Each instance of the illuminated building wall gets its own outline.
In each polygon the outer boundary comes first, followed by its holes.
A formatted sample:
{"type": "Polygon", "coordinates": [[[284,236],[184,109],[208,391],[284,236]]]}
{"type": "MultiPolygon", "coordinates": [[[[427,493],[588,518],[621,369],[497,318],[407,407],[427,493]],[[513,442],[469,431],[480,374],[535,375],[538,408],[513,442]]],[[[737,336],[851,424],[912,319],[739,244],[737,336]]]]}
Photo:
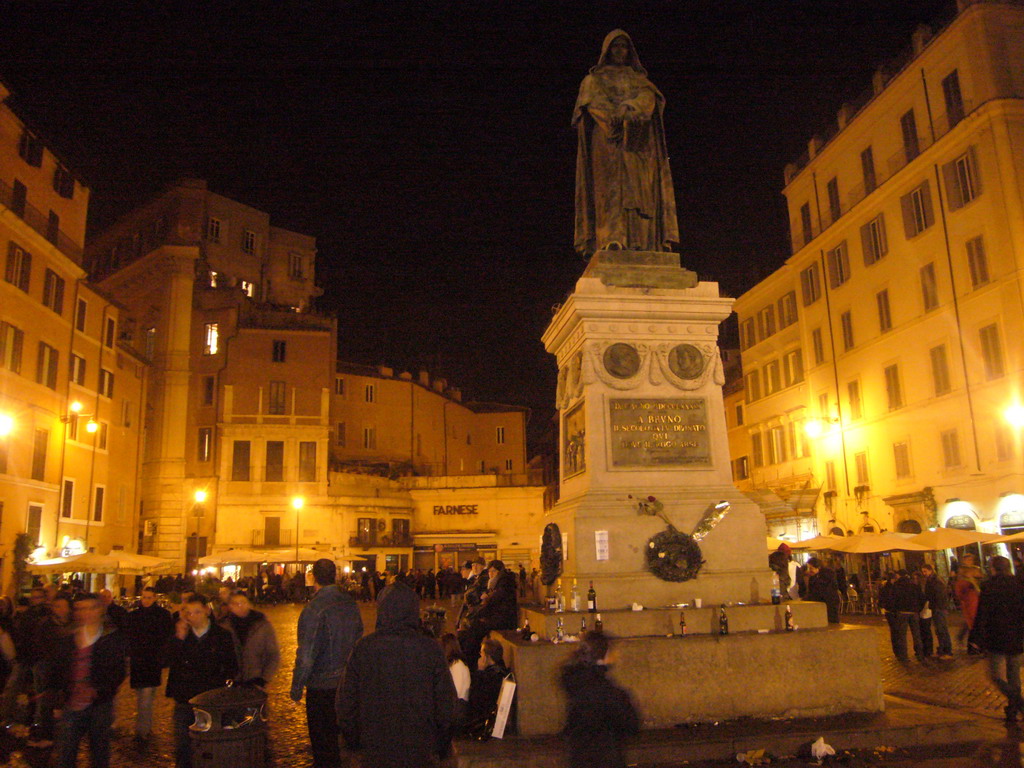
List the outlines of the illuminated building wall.
{"type": "Polygon", "coordinates": [[[812,138],[805,156],[785,170],[793,254],[780,269],[738,299],[746,408],[746,443],[733,456],[749,455],[752,489],[790,499],[798,489],[821,489],[813,507],[775,527],[773,533],[794,533],[802,518],[822,531],[913,530],[944,523],[993,530],[1024,525],[1014,494],[1022,490],[1021,426],[1006,419],[1007,408],[1020,402],[1024,310],[1020,274],[1024,243],[1021,148],[1024,132],[1024,10],[1002,3],[963,3],[959,15],[940,32],[917,31],[910,55],[876,73],[868,99],[856,105],[844,105],[827,137],[812,138]]]}

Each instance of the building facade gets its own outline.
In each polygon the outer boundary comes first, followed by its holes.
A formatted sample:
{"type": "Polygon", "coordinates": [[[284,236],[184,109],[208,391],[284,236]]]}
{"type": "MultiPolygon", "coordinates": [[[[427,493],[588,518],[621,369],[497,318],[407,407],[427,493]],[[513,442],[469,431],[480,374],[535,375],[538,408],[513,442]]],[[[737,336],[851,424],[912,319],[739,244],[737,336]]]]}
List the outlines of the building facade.
{"type": "Polygon", "coordinates": [[[815,532],[916,531],[936,525],[1010,532],[1024,526],[1020,407],[1024,318],[1024,212],[1021,191],[1024,173],[1024,8],[1007,3],[961,1],[957,15],[940,30],[918,29],[908,56],[875,74],[870,95],[859,106],[844,105],[829,136],[812,138],[806,156],[786,168],[785,183],[794,253],[782,267],[737,300],[744,379],[745,423],[733,459],[749,466],[749,490],[787,502],[769,532],[802,538],[815,532]]]}
{"type": "Polygon", "coordinates": [[[36,559],[86,552],[135,551],[137,544],[139,490],[137,480],[148,363],[124,333],[124,308],[89,280],[82,263],[89,190],[8,103],[9,92],[0,84],[0,246],[5,267],[0,287],[0,590],[11,591],[16,562],[29,553],[36,559]]]}

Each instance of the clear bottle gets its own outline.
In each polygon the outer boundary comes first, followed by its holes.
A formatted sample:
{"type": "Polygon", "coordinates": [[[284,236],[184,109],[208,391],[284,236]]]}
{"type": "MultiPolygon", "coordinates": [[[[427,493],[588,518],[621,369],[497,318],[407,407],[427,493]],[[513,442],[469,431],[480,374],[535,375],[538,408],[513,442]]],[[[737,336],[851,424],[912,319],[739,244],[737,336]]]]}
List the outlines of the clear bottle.
{"type": "Polygon", "coordinates": [[[581,622],[580,637],[582,638],[587,632],[587,625],[585,616],[581,616],[581,622]]]}
{"type": "Polygon", "coordinates": [[[719,635],[729,635],[728,617],[727,617],[725,605],[724,604],[720,607],[719,622],[719,635]]]}
{"type": "Polygon", "coordinates": [[[564,629],[561,617],[558,617],[556,621],[556,642],[562,642],[565,636],[564,629]]]}
{"type": "Polygon", "coordinates": [[[587,608],[590,613],[597,613],[596,593],[594,587],[593,582],[591,579],[587,596],[587,608]]]}
{"type": "Polygon", "coordinates": [[[570,599],[571,610],[577,613],[580,609],[580,596],[576,580],[574,577],[571,588],[570,599]]]}
{"type": "Polygon", "coordinates": [[[561,613],[565,611],[565,597],[562,588],[561,580],[559,579],[557,583],[555,598],[555,612],[561,613]]]}
{"type": "Polygon", "coordinates": [[[597,613],[595,618],[594,629],[595,632],[603,632],[603,624],[600,613],[597,613]]]}
{"type": "Polygon", "coordinates": [[[781,593],[779,575],[773,571],[772,577],[771,600],[772,604],[780,604],[781,600],[781,593]]]}

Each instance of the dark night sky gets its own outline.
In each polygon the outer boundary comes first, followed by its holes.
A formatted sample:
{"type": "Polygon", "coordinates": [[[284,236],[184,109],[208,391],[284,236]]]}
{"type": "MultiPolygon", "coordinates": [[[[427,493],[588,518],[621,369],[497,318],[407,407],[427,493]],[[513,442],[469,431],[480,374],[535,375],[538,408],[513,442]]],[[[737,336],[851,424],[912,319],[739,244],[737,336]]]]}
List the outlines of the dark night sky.
{"type": "Polygon", "coordinates": [[[91,232],[99,230],[182,175],[206,178],[213,190],[269,212],[273,223],[313,235],[318,239],[322,308],[338,311],[341,354],[346,359],[413,369],[425,366],[474,397],[550,409],[556,369],[538,341],[555,305],[570,291],[584,264],[572,251],[575,136],[568,123],[580,80],[597,59],[603,35],[619,26],[630,32],[652,79],[667,98],[666,127],[679,209],[683,263],[736,297],[781,263],[788,253],[781,171],[833,117],[839,105],[869,87],[871,71],[907,47],[914,27],[948,13],[953,0],[681,0],[676,2],[348,3],[92,3],[0,0],[0,75],[15,93],[18,107],[85,177],[93,189],[91,232]]]}

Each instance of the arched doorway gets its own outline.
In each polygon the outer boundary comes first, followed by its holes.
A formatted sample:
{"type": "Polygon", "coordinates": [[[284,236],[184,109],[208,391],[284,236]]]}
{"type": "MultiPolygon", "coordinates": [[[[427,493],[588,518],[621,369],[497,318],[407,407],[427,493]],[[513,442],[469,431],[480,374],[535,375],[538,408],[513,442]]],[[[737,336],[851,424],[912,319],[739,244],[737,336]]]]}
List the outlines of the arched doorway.
{"type": "MultiPolygon", "coordinates": [[[[910,571],[918,570],[926,561],[923,552],[916,552],[908,551],[903,553],[905,568],[910,571]]],[[[905,534],[917,534],[922,532],[922,528],[920,524],[917,520],[908,518],[901,521],[897,526],[897,532],[905,534]]]]}

